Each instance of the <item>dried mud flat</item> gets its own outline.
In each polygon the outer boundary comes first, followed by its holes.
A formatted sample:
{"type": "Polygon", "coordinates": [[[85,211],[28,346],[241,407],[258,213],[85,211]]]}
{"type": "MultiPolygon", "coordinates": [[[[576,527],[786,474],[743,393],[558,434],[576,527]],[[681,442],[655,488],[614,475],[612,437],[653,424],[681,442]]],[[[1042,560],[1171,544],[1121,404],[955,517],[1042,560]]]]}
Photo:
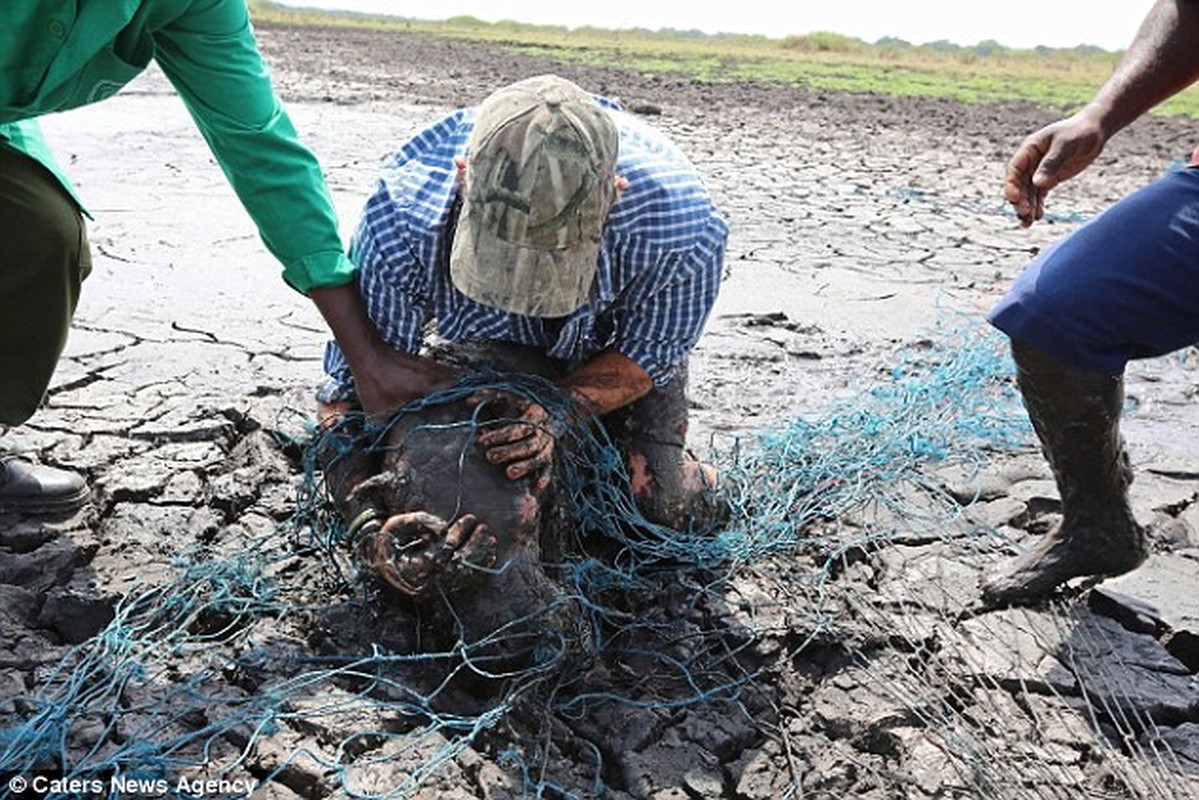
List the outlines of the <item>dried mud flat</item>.
{"type": "MultiPolygon", "coordinates": [[[[291,520],[302,475],[294,439],[303,436],[325,333],[312,308],[284,286],[165,80],[150,73],[107,104],[47,119],[44,127],[92,210],[96,266],[45,410],[5,439],[45,461],[86,471],[96,491],[91,508],[68,520],[0,519],[0,713],[7,766],[53,762],[129,766],[139,757],[193,776],[270,780],[254,796],[733,798],[1189,797],[1199,793],[1199,650],[1195,645],[1199,468],[1193,359],[1174,357],[1133,366],[1126,432],[1138,477],[1132,493],[1138,518],[1158,521],[1157,552],[1142,571],[1039,609],[982,611],[977,604],[979,574],[1050,524],[1057,504],[1050,478],[1033,448],[995,453],[982,474],[935,475],[962,505],[936,535],[893,508],[856,508],[843,519],[823,520],[826,548],[797,547],[717,578],[700,570],[671,569],[659,595],[621,610],[644,623],[591,663],[505,691],[498,711],[468,690],[445,696],[475,707],[423,709],[377,656],[410,648],[415,627],[383,599],[339,593],[320,554],[280,554],[259,574],[240,571],[291,520]],[[127,602],[163,585],[192,601],[153,610],[127,602]],[[10,748],[32,740],[57,742],[35,757],[10,748]]],[[[348,236],[381,157],[421,126],[511,80],[552,70],[652,116],[694,159],[733,226],[719,308],[691,362],[694,444],[702,452],[856,399],[890,376],[897,359],[983,327],[982,315],[1037,250],[1191,151],[1192,122],[1146,118],[1114,141],[1101,163],[1051,198],[1057,221],[1024,232],[1002,211],[997,190],[1004,162],[1022,136],[1055,116],[1046,110],[647,78],[450,41],[360,32],[262,27],[259,39],[300,133],[322,158],[348,236]]]]}

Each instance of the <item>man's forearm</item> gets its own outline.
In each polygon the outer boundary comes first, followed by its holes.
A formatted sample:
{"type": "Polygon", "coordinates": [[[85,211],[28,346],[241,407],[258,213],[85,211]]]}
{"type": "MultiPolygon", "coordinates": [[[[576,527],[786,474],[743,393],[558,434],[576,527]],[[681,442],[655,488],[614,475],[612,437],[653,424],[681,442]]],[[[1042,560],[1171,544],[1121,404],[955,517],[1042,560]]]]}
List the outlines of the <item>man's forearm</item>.
{"type": "Polygon", "coordinates": [[[396,351],[382,341],[368,315],[355,285],[351,283],[342,286],[311,289],[309,295],[326,321],[344,355],[353,375],[358,396],[364,410],[371,415],[393,411],[408,402],[450,384],[457,374],[454,370],[429,359],[396,351]]]}
{"type": "Polygon", "coordinates": [[[357,364],[364,363],[372,357],[378,346],[378,336],[366,313],[363,303],[355,285],[351,283],[342,286],[313,288],[308,294],[328,325],[352,369],[357,364]]]}
{"type": "Polygon", "coordinates": [[[602,416],[631,403],[648,393],[653,387],[653,382],[649,374],[637,363],[615,350],[609,349],[599,353],[569,375],[561,384],[593,415],[602,416]]]}
{"type": "Polygon", "coordinates": [[[1156,105],[1192,84],[1199,75],[1199,0],[1158,0],[1147,15],[1117,68],[1085,109],[1097,116],[1108,138],[1156,105]]]}

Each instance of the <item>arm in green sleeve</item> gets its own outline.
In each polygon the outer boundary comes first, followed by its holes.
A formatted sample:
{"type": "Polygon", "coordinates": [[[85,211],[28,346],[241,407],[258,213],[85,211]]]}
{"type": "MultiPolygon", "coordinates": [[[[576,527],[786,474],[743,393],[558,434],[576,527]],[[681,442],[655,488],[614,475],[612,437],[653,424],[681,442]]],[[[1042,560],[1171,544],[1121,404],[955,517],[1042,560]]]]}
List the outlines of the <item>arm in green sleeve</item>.
{"type": "Polygon", "coordinates": [[[179,93],[240,200],[256,224],[267,248],[282,262],[284,279],[301,293],[313,288],[343,285],[354,277],[354,267],[345,255],[332,202],[320,168],[313,154],[303,145],[271,86],[269,75],[254,38],[244,0],[195,0],[186,12],[154,33],[156,60],[179,93]]]}

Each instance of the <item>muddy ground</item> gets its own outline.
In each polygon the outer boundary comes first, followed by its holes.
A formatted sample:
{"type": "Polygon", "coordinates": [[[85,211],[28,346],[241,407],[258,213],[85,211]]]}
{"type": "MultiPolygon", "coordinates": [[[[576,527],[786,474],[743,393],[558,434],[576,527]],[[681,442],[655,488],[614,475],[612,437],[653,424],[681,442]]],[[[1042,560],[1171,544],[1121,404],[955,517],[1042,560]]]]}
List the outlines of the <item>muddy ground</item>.
{"type": "MultiPolygon", "coordinates": [[[[54,746],[5,754],[4,770],[66,761],[78,769],[137,763],[136,742],[185,743],[152,763],[196,776],[269,781],[255,796],[765,798],[1190,797],[1199,785],[1199,615],[1195,608],[1199,474],[1195,359],[1179,356],[1133,365],[1126,432],[1138,478],[1132,495],[1139,519],[1165,521],[1152,562],[1132,576],[1033,610],[978,610],[978,576],[1051,523],[1057,496],[1035,449],[993,453],[984,475],[944,476],[964,505],[934,535],[892,508],[822,522],[830,538],[717,576],[687,567],[657,572],[653,604],[632,592],[623,612],[642,621],[592,663],[559,664],[556,676],[504,683],[499,711],[476,693],[446,694],[471,708],[411,708],[380,665],[296,683],[306,667],[413,650],[418,628],[388,598],[343,591],[317,552],[296,553],[290,529],[304,475],[300,452],[325,334],[313,307],[285,287],[167,82],[151,71],[106,104],[46,119],[45,130],[90,207],[95,267],[45,409],[3,441],[43,461],[85,471],[95,490],[91,507],[66,521],[0,518],[0,746],[40,729],[54,746]],[[157,616],[119,602],[157,585],[208,599],[207,613],[177,605],[157,616]],[[280,602],[263,603],[258,580],[208,567],[270,552],[266,575],[280,602]],[[83,679],[75,685],[53,670],[62,658],[83,679]],[[86,695],[121,678],[119,691],[86,695]]],[[[646,114],[690,154],[731,223],[726,279],[717,309],[691,362],[694,449],[705,454],[862,396],[899,359],[983,326],[982,316],[1037,250],[1188,155],[1196,139],[1189,120],[1146,118],[1122,133],[1095,167],[1051,197],[1051,221],[1023,231],[1001,207],[1002,166],[1023,135],[1056,117],[1052,110],[808,91],[802,87],[696,83],[565,64],[473,44],[362,32],[262,27],[263,50],[302,137],[321,157],[348,237],[381,157],[422,126],[512,80],[551,70],[646,114]]]]}

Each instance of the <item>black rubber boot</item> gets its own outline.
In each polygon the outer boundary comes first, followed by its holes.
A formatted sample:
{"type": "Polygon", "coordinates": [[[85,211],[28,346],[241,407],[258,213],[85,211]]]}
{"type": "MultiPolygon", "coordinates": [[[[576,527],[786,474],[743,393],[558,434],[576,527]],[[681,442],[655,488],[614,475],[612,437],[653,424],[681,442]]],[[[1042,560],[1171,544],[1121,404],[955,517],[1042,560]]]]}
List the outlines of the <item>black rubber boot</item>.
{"type": "Polygon", "coordinates": [[[1144,529],[1136,522],[1128,502],[1128,489],[1133,477],[1118,426],[1124,399],[1122,376],[1093,373],[1075,369],[1048,355],[1014,340],[1011,348],[1017,369],[1017,381],[1028,413],[1053,473],[1062,502],[1062,521],[1029,552],[1018,558],[1005,572],[983,580],[983,599],[990,604],[1030,603],[1042,599],[1066,581],[1077,577],[1118,575],[1132,570],[1144,561],[1148,553],[1144,529]]]}
{"type": "Polygon", "coordinates": [[[14,456],[0,453],[0,510],[32,515],[66,514],[76,511],[84,505],[90,493],[85,481],[78,474],[21,460],[14,456]]]}

